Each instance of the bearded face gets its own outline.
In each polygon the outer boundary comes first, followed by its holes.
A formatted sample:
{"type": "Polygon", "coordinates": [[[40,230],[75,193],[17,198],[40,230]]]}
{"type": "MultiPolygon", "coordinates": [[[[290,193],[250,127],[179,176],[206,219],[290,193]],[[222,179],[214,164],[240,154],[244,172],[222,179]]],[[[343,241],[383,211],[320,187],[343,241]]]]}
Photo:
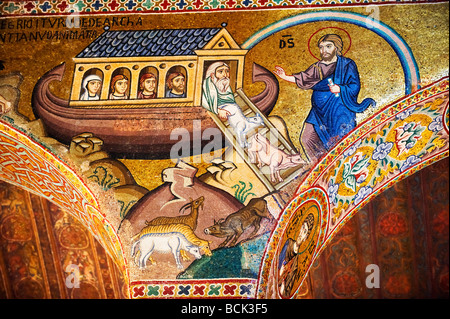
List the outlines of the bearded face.
{"type": "Polygon", "coordinates": [[[172,80],[172,90],[178,93],[183,93],[185,88],[185,80],[184,76],[181,75],[176,77],[172,80]]]}
{"type": "Polygon", "coordinates": [[[323,61],[327,62],[332,60],[336,57],[337,51],[337,49],[333,42],[329,41],[324,41],[319,44],[319,46],[320,54],[323,61]]]}
{"type": "Polygon", "coordinates": [[[230,85],[230,80],[231,79],[227,78],[218,79],[214,77],[213,80],[213,82],[219,91],[221,93],[225,93],[228,89],[230,85]]]}
{"type": "Polygon", "coordinates": [[[214,74],[210,75],[213,82],[219,91],[221,93],[225,93],[228,89],[230,85],[230,79],[229,68],[226,66],[221,66],[215,70],[214,74]]]}

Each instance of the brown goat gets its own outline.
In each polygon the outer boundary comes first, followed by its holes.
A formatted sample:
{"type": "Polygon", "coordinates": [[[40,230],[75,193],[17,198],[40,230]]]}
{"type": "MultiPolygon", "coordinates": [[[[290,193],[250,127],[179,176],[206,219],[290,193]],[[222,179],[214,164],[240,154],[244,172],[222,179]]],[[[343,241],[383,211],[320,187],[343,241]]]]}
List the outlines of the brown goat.
{"type": "Polygon", "coordinates": [[[202,196],[195,200],[191,200],[191,201],[180,208],[180,212],[185,209],[190,207],[191,209],[190,214],[181,216],[172,217],[168,217],[164,216],[158,217],[150,221],[145,222],[146,226],[154,226],[172,224],[186,224],[194,230],[197,228],[198,216],[199,207],[203,207],[204,197],[202,196]]]}

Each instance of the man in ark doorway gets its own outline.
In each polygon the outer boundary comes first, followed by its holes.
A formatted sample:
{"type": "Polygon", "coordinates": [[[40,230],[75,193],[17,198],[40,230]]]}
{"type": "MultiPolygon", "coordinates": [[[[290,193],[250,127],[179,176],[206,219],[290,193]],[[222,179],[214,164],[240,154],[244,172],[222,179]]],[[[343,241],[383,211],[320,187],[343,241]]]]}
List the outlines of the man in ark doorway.
{"type": "Polygon", "coordinates": [[[208,67],[203,84],[202,106],[209,111],[217,115],[223,121],[227,120],[228,112],[220,107],[226,104],[235,104],[234,94],[230,86],[230,68],[227,63],[220,61],[212,64],[208,67]]]}

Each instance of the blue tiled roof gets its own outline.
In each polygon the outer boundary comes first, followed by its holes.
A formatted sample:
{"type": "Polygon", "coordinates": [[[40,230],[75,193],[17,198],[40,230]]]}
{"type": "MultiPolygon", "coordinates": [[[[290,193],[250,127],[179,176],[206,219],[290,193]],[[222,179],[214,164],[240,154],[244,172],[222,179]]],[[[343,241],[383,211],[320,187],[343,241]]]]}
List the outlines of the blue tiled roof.
{"type": "Polygon", "coordinates": [[[154,30],[132,31],[106,31],[81,52],[77,56],[77,58],[110,57],[133,57],[156,56],[180,56],[195,55],[194,50],[201,49],[222,29],[218,28],[200,28],[198,29],[172,29],[154,30]]]}

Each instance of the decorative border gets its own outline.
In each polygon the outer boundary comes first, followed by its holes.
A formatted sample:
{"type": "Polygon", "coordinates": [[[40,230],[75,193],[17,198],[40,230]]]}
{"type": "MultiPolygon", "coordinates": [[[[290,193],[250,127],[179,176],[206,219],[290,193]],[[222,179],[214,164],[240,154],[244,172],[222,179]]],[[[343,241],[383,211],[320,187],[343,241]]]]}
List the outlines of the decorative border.
{"type": "Polygon", "coordinates": [[[159,299],[176,298],[180,299],[209,298],[216,299],[220,298],[235,299],[244,299],[255,298],[256,279],[234,279],[194,280],[188,280],[176,281],[172,280],[144,281],[138,281],[130,283],[130,297],[133,299],[159,299]]]}
{"type": "Polygon", "coordinates": [[[54,203],[71,214],[80,221],[101,244],[116,263],[123,273],[126,283],[129,283],[129,275],[120,240],[111,224],[101,212],[97,199],[73,170],[43,147],[18,130],[0,119],[0,179],[24,189],[36,195],[41,196],[54,203]]]}
{"type": "Polygon", "coordinates": [[[297,290],[300,286],[313,262],[317,258],[319,249],[323,246],[323,242],[327,229],[327,223],[329,212],[329,201],[325,190],[318,188],[310,188],[301,194],[297,194],[289,203],[283,212],[280,216],[276,229],[274,230],[264,253],[261,265],[257,290],[257,298],[266,298],[265,293],[269,285],[275,286],[276,292],[272,294],[278,296],[278,276],[275,272],[277,264],[279,245],[295,212],[305,204],[312,201],[316,202],[319,207],[320,223],[320,233],[314,250],[310,255],[310,259],[308,263],[307,269],[299,279],[300,284],[298,285],[297,290]]]}
{"type": "MultiPolygon", "coordinates": [[[[295,295],[297,290],[300,288],[306,276],[314,261],[318,257],[318,252],[323,245],[323,241],[327,230],[327,218],[329,210],[328,200],[325,190],[318,188],[313,188],[302,194],[296,197],[289,206],[283,219],[289,218],[289,222],[284,226],[284,230],[279,240],[276,254],[276,258],[272,262],[276,271],[278,272],[278,255],[282,248],[281,245],[285,236],[285,233],[292,222],[292,218],[296,214],[298,210],[303,208],[312,202],[316,203],[319,208],[318,214],[320,218],[318,222],[319,232],[317,239],[311,238],[313,240],[307,243],[310,250],[305,253],[305,257],[302,256],[304,265],[299,267],[298,271],[299,273],[299,278],[296,285],[297,287],[294,291],[290,293],[291,297],[295,295]]],[[[279,297],[279,278],[278,273],[275,274],[276,280],[277,294],[279,297]]]]}
{"type": "Polygon", "coordinates": [[[206,11],[239,10],[270,9],[283,9],[313,7],[324,7],[364,5],[406,4],[417,3],[431,3],[448,2],[440,0],[417,0],[413,1],[409,0],[369,0],[66,0],[62,1],[52,0],[41,0],[37,1],[5,1],[0,3],[0,15],[5,16],[61,15],[74,13],[87,14],[107,14],[116,13],[120,14],[133,13],[191,12],[206,11]]]}

